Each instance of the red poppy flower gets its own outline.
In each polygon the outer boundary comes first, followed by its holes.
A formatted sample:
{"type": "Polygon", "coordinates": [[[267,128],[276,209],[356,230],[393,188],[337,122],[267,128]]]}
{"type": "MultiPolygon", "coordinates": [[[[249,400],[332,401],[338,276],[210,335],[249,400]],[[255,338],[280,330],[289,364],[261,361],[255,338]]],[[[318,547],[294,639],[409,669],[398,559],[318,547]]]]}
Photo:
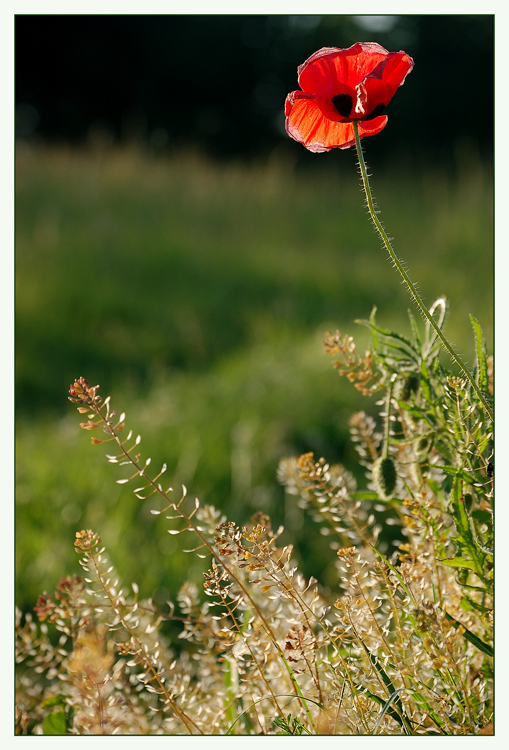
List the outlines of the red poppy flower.
{"type": "Polygon", "coordinates": [[[358,120],[360,138],[378,133],[386,126],[388,117],[383,113],[387,105],[414,65],[412,58],[404,52],[390,53],[378,44],[370,42],[360,42],[346,49],[332,48],[323,48],[315,53],[298,68],[298,81],[302,90],[292,92],[287,97],[285,105],[286,130],[289,135],[313,152],[323,152],[335,147],[345,149],[355,144],[353,120],[358,120]]]}

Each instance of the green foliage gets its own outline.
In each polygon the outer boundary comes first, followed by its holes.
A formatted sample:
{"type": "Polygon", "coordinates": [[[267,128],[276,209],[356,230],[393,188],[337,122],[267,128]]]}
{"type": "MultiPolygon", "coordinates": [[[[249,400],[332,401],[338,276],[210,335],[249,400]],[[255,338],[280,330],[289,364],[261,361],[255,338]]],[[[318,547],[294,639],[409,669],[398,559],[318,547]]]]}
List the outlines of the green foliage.
{"type": "Polygon", "coordinates": [[[43,735],[65,735],[67,732],[67,726],[65,714],[63,710],[59,709],[48,714],[43,723],[43,735]]]}
{"type": "Polygon", "coordinates": [[[64,694],[60,693],[41,702],[41,708],[47,708],[56,706],[56,710],[52,708],[42,723],[42,734],[69,734],[73,724],[74,711],[73,707],[68,705],[64,694]]]}
{"type": "Polygon", "coordinates": [[[285,717],[279,717],[274,720],[274,725],[280,730],[275,733],[278,735],[295,735],[300,736],[305,732],[306,734],[310,734],[305,727],[300,721],[298,717],[292,717],[290,713],[285,717]]]}
{"type": "MultiPolygon", "coordinates": [[[[62,409],[60,395],[77,371],[93,372],[96,380],[124,388],[129,379],[145,392],[167,368],[202,371],[238,347],[245,349],[265,338],[266,329],[286,325],[293,331],[308,332],[331,320],[340,325],[360,316],[375,302],[385,320],[408,301],[405,290],[394,284],[393,272],[374,238],[369,242],[350,153],[320,171],[302,174],[275,157],[264,165],[214,164],[191,154],[157,160],[131,149],[106,152],[20,149],[17,155],[16,190],[16,329],[17,409],[33,417],[35,410],[62,409]]],[[[377,179],[377,191],[387,198],[386,218],[426,296],[432,293],[437,275],[446,280],[441,290],[457,311],[449,332],[462,349],[469,347],[468,313],[483,321],[490,339],[492,331],[492,188],[490,172],[470,154],[459,164],[457,181],[429,168],[411,176],[401,171],[377,179]]]]}
{"type": "Polygon", "coordinates": [[[486,393],[488,392],[488,378],[487,363],[485,347],[481,326],[474,316],[470,315],[471,322],[474,330],[476,346],[476,379],[480,390],[486,393]]]}
{"type": "Polygon", "coordinates": [[[46,716],[42,725],[42,730],[44,735],[64,735],[69,733],[72,728],[74,711],[72,706],[68,706],[64,695],[61,694],[48,698],[41,703],[41,707],[44,708],[56,706],[56,710],[52,709],[46,716]]]}
{"type": "MultiPolygon", "coordinates": [[[[330,302],[310,313],[303,293],[303,309],[281,321],[251,305],[246,281],[246,316],[238,340],[211,344],[209,368],[189,360],[187,374],[164,371],[170,361],[158,363],[147,391],[138,398],[136,378],[105,399],[83,378],[74,381],[69,394],[96,449],[87,449],[77,436],[74,421],[39,412],[37,405],[52,403],[42,376],[20,367],[35,394],[33,420],[21,415],[17,430],[18,470],[17,561],[24,604],[36,585],[49,590],[51,581],[76,568],[69,542],[73,535],[83,575],[61,578],[53,595],[42,594],[36,604],[37,625],[28,612],[17,614],[17,734],[408,734],[467,735],[485,732],[493,718],[493,432],[476,395],[463,379],[446,368],[434,334],[411,315],[409,335],[378,324],[374,310],[365,325],[370,339],[359,355],[354,337],[328,333],[324,343],[337,371],[354,385],[346,394],[332,380],[312,329],[330,302]],[[128,429],[126,414],[113,409],[125,387],[122,406],[135,412],[136,431],[128,429]],[[150,430],[151,459],[140,445],[139,428],[150,430]],[[245,527],[226,519],[254,512],[245,527]],[[96,465],[96,451],[106,454],[109,464],[96,465]],[[120,580],[136,582],[127,590],[120,580]],[[370,400],[364,412],[361,395],[370,400]]],[[[103,279],[85,288],[91,299],[79,312],[84,273],[95,269],[99,259],[80,246],[66,262],[76,276],[62,297],[55,341],[90,341],[98,371],[109,350],[100,351],[98,329],[111,314],[114,284],[106,295],[109,259],[103,279]],[[97,303],[105,317],[89,318],[97,303]]],[[[326,271],[329,264],[328,233],[335,221],[315,205],[306,218],[318,244],[310,286],[336,289],[326,271]],[[324,222],[321,230],[313,225],[313,215],[324,222]]],[[[282,262],[305,287],[310,262],[305,253],[306,200],[301,201],[302,216],[284,217],[278,230],[301,250],[282,262]]],[[[477,383],[489,401],[493,397],[492,366],[477,319],[472,317],[477,383]]],[[[245,263],[276,279],[279,260],[265,249],[246,254],[245,263]]],[[[104,171],[127,201],[131,163],[119,158],[115,173],[104,171]]],[[[216,197],[207,191],[202,205],[209,230],[225,219],[216,197]]],[[[140,271],[140,316],[157,304],[140,271]]],[[[271,215],[278,179],[265,171],[259,178],[267,181],[266,219],[271,215]]],[[[122,275],[134,249],[123,234],[126,256],[117,256],[110,271],[122,275]]],[[[233,245],[221,257],[219,243],[214,246],[227,288],[233,245]]],[[[130,351],[146,363],[152,355],[143,334],[130,351]]],[[[243,172],[232,170],[222,185],[238,196],[243,172]]],[[[20,278],[30,279],[30,253],[21,240],[20,278]]],[[[198,205],[204,179],[191,172],[187,185],[198,205]]],[[[445,325],[446,300],[441,297],[430,310],[445,325]]],[[[167,174],[159,172],[159,186],[149,191],[144,211],[166,183],[167,174]]],[[[256,221],[264,202],[234,221],[256,221]]],[[[158,250],[144,270],[154,274],[158,250]]],[[[224,309],[231,316],[239,301],[228,301],[224,309]]],[[[352,281],[361,270],[352,255],[352,281]]],[[[263,246],[263,228],[251,239],[263,246]]],[[[29,304],[28,295],[20,297],[20,309],[29,304]]],[[[299,206],[298,187],[291,201],[299,206]]]]}

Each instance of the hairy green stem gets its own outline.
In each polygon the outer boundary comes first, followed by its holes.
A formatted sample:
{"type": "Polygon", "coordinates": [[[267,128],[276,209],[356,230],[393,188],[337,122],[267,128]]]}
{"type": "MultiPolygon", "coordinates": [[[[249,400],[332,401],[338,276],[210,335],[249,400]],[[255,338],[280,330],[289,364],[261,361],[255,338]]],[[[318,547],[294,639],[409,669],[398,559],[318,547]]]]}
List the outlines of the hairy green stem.
{"type": "Polygon", "coordinates": [[[493,420],[493,411],[468,368],[449,342],[427,308],[393,249],[390,240],[377,216],[371,192],[366,166],[363,155],[359,134],[358,123],[355,119],[353,122],[356,146],[364,189],[371,218],[393,262],[403,279],[412,297],[422,313],[432,326],[445,349],[460,368],[475,392],[490,419],[493,420]]]}

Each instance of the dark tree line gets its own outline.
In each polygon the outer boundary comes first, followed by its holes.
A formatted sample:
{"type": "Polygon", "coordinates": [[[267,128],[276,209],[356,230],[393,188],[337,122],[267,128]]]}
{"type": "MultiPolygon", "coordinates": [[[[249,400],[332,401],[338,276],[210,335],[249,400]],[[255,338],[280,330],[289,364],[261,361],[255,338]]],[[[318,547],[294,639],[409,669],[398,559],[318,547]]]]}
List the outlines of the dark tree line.
{"type": "Polygon", "coordinates": [[[450,154],[456,141],[468,139],[487,159],[492,157],[493,139],[494,15],[415,15],[369,19],[350,16],[139,15],[82,16],[22,15],[16,17],[16,84],[17,130],[19,136],[79,143],[94,136],[110,142],[137,139],[156,149],[171,149],[192,144],[217,157],[260,156],[287,142],[283,127],[283,108],[286,94],[297,87],[297,66],[321,46],[347,47],[356,41],[377,41],[391,51],[406,50],[417,63],[403,89],[388,107],[389,125],[369,150],[387,159],[395,150],[441,158],[450,154]]]}

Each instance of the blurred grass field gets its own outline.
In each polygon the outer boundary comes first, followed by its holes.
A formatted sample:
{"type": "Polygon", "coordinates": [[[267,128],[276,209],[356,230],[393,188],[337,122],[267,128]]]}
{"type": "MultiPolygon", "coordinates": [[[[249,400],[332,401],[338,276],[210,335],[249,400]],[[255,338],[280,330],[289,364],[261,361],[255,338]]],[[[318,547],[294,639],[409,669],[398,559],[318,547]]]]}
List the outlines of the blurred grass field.
{"type": "MultiPolygon", "coordinates": [[[[31,607],[43,589],[52,590],[61,576],[78,571],[73,548],[74,531],[89,527],[100,533],[124,582],[138,581],[142,594],[163,602],[189,576],[200,579],[196,561],[179,551],[185,544],[165,533],[164,521],[149,514],[154,498],[144,504],[115,482],[122,470],[105,462],[106,447],[92,447],[67,396],[69,384],[80,375],[100,385],[103,396],[110,394],[116,412],[127,411],[127,426],[142,434],[143,457],[150,455],[154,465],[168,462],[168,482],[177,490],[182,482],[204,503],[211,503],[240,525],[259,509],[286,526],[286,541],[297,540],[297,556],[308,574],[321,574],[326,585],[335,559],[315,528],[277,484],[276,469],[280,458],[310,450],[355,471],[355,455],[348,441],[347,420],[353,410],[371,406],[345,381],[339,379],[320,342],[328,328],[352,333],[362,350],[368,335],[353,320],[367,317],[375,304],[380,324],[406,332],[410,301],[368,221],[351,150],[317,157],[316,169],[303,168],[279,155],[261,164],[216,164],[190,152],[164,159],[133,148],[76,150],[18,147],[16,173],[16,456],[17,478],[16,553],[18,606],[31,607]]],[[[470,151],[462,150],[454,176],[431,164],[410,175],[400,166],[373,176],[372,185],[386,226],[428,305],[444,293],[451,303],[446,332],[470,364],[474,357],[469,312],[481,321],[490,351],[493,327],[493,225],[491,171],[470,151]]]]}

